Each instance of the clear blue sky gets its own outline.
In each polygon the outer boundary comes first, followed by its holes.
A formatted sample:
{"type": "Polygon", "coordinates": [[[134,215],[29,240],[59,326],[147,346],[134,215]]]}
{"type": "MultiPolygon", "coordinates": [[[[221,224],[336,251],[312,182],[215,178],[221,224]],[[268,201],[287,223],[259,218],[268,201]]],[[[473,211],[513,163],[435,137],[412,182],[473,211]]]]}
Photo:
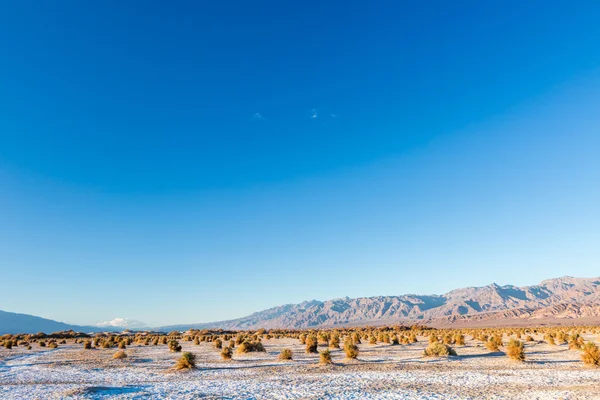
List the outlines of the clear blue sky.
{"type": "Polygon", "coordinates": [[[237,317],[272,306],[306,300],[408,293],[442,293],[456,287],[497,283],[534,284],[541,279],[565,275],[600,276],[600,5],[595,1],[280,2],[20,1],[1,3],[0,9],[0,309],[33,314],[74,323],[93,323],[118,317],[134,318],[152,325],[207,321],[237,317]]]}

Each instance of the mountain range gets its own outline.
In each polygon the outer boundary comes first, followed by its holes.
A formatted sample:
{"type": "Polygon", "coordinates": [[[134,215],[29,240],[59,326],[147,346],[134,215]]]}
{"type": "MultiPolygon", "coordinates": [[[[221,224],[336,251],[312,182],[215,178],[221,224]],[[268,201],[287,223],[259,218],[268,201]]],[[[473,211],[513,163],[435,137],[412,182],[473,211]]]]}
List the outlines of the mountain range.
{"type": "Polygon", "coordinates": [[[417,323],[435,326],[476,324],[543,323],[571,322],[575,320],[600,323],[600,278],[579,278],[567,277],[544,280],[538,285],[519,287],[511,285],[498,285],[494,283],[483,287],[470,287],[453,290],[443,295],[419,295],[381,296],[358,298],[342,298],[326,301],[306,301],[299,304],[288,304],[257,312],[242,318],[218,322],[161,327],[161,330],[221,328],[225,329],[286,328],[302,328],[405,323],[406,324],[417,323]]]}
{"type": "MultiPolygon", "coordinates": [[[[583,323],[600,324],[600,278],[576,278],[567,276],[543,281],[538,285],[519,287],[511,285],[498,285],[494,283],[483,287],[470,287],[454,290],[442,295],[419,295],[381,296],[358,298],[342,298],[325,301],[314,300],[274,307],[242,318],[216,322],[175,325],[152,328],[162,331],[215,328],[237,330],[263,328],[309,328],[357,325],[406,324],[416,323],[434,326],[548,324],[583,323]]],[[[24,314],[18,314],[0,311],[0,334],[23,332],[51,332],[71,329],[84,332],[94,332],[108,329],[116,330],[120,328],[107,324],[100,326],[76,326],[24,314]]]]}

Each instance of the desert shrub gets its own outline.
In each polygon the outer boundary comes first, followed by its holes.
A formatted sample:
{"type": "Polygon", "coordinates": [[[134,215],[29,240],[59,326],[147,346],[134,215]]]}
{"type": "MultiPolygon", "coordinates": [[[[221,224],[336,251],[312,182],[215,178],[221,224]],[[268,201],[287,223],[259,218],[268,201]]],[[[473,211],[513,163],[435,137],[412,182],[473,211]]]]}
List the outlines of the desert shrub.
{"type": "Polygon", "coordinates": [[[438,342],[434,343],[430,343],[424,351],[424,355],[430,357],[456,356],[457,355],[454,349],[448,345],[441,343],[438,342]]]}
{"type": "Polygon", "coordinates": [[[237,353],[259,352],[264,352],[265,350],[263,344],[259,341],[251,341],[247,340],[242,343],[236,350],[237,353]]]}
{"type": "Polygon", "coordinates": [[[92,347],[92,342],[88,340],[84,341],[84,343],[83,348],[86,349],[91,349],[92,347]]]}
{"type": "Polygon", "coordinates": [[[516,339],[511,339],[506,347],[506,353],[508,357],[514,360],[521,361],[525,361],[524,343],[516,339]]]}
{"type": "Polygon", "coordinates": [[[556,340],[558,344],[562,344],[567,342],[567,334],[563,331],[559,331],[559,332],[556,336],[556,340]]]}
{"type": "Polygon", "coordinates": [[[584,340],[583,339],[578,333],[575,333],[570,336],[568,343],[569,349],[581,350],[584,344],[584,340]]]}
{"type": "Polygon", "coordinates": [[[113,354],[113,359],[123,359],[127,357],[127,355],[124,350],[119,350],[113,354]]]}
{"type": "Polygon", "coordinates": [[[391,338],[391,345],[399,345],[399,340],[397,336],[398,335],[392,335],[391,338]]]}
{"type": "Polygon", "coordinates": [[[351,359],[356,359],[359,353],[359,349],[357,345],[349,341],[344,344],[344,351],[346,355],[346,358],[351,359]]]}
{"type": "Polygon", "coordinates": [[[175,368],[178,370],[187,369],[191,369],[195,367],[195,357],[192,353],[188,352],[183,352],[180,358],[177,362],[175,368]]]}
{"type": "Polygon", "coordinates": [[[352,341],[354,345],[361,344],[360,334],[359,336],[358,332],[353,332],[351,336],[352,341]]]}
{"type": "Polygon", "coordinates": [[[429,344],[431,344],[438,343],[439,341],[438,337],[436,336],[438,335],[430,335],[428,339],[429,344]]]}
{"type": "Polygon", "coordinates": [[[200,343],[200,341],[198,337],[195,337],[193,342],[195,346],[196,345],[199,345],[200,343]]]}
{"type": "Polygon", "coordinates": [[[318,335],[318,343],[324,345],[328,345],[329,341],[329,334],[326,332],[320,332],[318,335]]]}
{"type": "Polygon", "coordinates": [[[28,349],[26,350],[31,350],[32,348],[31,344],[30,346],[29,344],[26,348],[28,349]]]}
{"type": "Polygon", "coordinates": [[[332,335],[329,341],[329,347],[332,348],[339,348],[340,346],[340,338],[338,334],[333,334],[335,335],[332,335]]]}
{"type": "Polygon", "coordinates": [[[58,344],[57,343],[53,341],[54,342],[49,342],[48,347],[49,348],[54,349],[58,347],[58,344]]]}
{"type": "Polygon", "coordinates": [[[291,350],[286,348],[282,350],[278,357],[279,360],[292,360],[292,352],[291,350]]]}
{"type": "Polygon", "coordinates": [[[369,344],[373,345],[377,344],[377,338],[373,335],[372,334],[369,338],[369,344]]]}
{"type": "Polygon", "coordinates": [[[492,352],[496,352],[500,350],[500,346],[502,345],[502,341],[499,337],[495,336],[491,336],[485,343],[486,348],[492,352]]]}
{"type": "Polygon", "coordinates": [[[585,364],[589,365],[600,366],[600,348],[592,342],[587,342],[583,347],[582,359],[585,364]]]}
{"type": "Polygon", "coordinates": [[[318,344],[317,338],[313,335],[309,335],[306,339],[305,344],[306,342],[306,353],[316,353],[318,352],[317,348],[318,344]]]}
{"type": "Polygon", "coordinates": [[[46,347],[46,342],[42,341],[40,341],[39,344],[40,347],[46,347]]]}
{"type": "Polygon", "coordinates": [[[13,345],[12,346],[12,341],[10,340],[5,340],[4,343],[4,347],[7,349],[12,349],[13,345]]]}
{"type": "Polygon", "coordinates": [[[232,358],[233,351],[232,351],[231,347],[224,347],[221,352],[221,356],[223,360],[231,360],[232,358]]]}
{"type": "Polygon", "coordinates": [[[465,336],[462,334],[456,334],[454,338],[454,344],[458,346],[464,346],[465,344],[465,336]]]}
{"type": "Polygon", "coordinates": [[[235,342],[232,338],[230,341],[229,339],[229,347],[233,349],[235,346],[235,342]]]}
{"type": "Polygon", "coordinates": [[[306,341],[307,335],[303,333],[304,334],[300,334],[299,338],[300,344],[306,344],[306,341]]]}
{"type": "Polygon", "coordinates": [[[220,349],[222,348],[222,344],[223,344],[222,340],[219,338],[214,341],[215,348],[220,349]]]}
{"type": "Polygon", "coordinates": [[[332,364],[332,362],[331,353],[329,349],[325,349],[324,351],[320,352],[320,364],[332,364]]]}
{"type": "Polygon", "coordinates": [[[168,345],[171,352],[180,352],[182,348],[179,344],[178,341],[173,339],[168,342],[168,345]]]}
{"type": "Polygon", "coordinates": [[[119,342],[118,348],[121,349],[125,349],[126,347],[126,345],[124,341],[120,341],[122,342],[119,342]]]}

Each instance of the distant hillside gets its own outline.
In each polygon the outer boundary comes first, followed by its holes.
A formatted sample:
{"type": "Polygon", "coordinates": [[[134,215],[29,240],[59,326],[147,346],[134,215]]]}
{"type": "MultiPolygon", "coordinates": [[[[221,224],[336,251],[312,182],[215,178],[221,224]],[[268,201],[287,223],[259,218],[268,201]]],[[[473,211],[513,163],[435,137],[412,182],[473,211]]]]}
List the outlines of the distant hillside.
{"type": "Polygon", "coordinates": [[[96,332],[101,330],[100,328],[88,326],[82,326],[72,325],[31,315],[0,311],[0,334],[29,333],[35,333],[40,332],[49,333],[61,331],[72,330],[80,332],[96,332]]]}
{"type": "Polygon", "coordinates": [[[323,302],[314,300],[301,303],[280,306],[254,313],[246,317],[227,321],[162,327],[160,330],[183,330],[191,328],[253,329],[261,327],[268,328],[302,328],[368,324],[399,323],[449,324],[470,321],[488,321],[496,323],[510,319],[530,320],[533,324],[537,319],[558,319],[562,320],[595,317],[600,323],[600,278],[585,278],[563,277],[546,280],[537,285],[521,287],[510,285],[501,286],[496,284],[480,287],[471,287],[453,290],[443,295],[418,295],[380,296],[354,299],[348,298],[335,299],[323,302]]]}

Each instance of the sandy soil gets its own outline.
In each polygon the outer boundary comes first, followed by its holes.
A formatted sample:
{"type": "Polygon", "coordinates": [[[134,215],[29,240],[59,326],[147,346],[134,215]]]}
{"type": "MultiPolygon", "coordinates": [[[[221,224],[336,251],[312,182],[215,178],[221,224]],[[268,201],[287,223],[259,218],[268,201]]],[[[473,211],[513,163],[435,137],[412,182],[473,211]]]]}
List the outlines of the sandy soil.
{"type": "Polygon", "coordinates": [[[398,346],[361,344],[359,360],[348,361],[341,350],[332,350],[334,366],[318,366],[318,355],[306,355],[297,340],[287,339],[263,341],[267,352],[235,355],[233,361],[222,361],[218,351],[210,343],[202,343],[198,346],[182,341],[183,351],[191,351],[197,356],[197,369],[179,373],[172,369],[179,355],[168,351],[167,346],[130,346],[126,351],[129,357],[124,360],[112,360],[115,349],[82,350],[82,345],[64,345],[52,351],[35,345],[31,351],[20,347],[0,350],[0,398],[5,399],[294,399],[584,399],[600,399],[600,368],[586,367],[581,361],[579,351],[569,350],[566,345],[552,346],[540,341],[526,344],[527,361],[523,363],[510,360],[502,353],[491,353],[476,342],[468,340],[466,346],[456,347],[459,356],[439,359],[426,358],[421,355],[427,341],[421,337],[419,343],[398,346]],[[294,354],[294,361],[278,361],[277,356],[283,348],[291,348],[294,354]]]}

